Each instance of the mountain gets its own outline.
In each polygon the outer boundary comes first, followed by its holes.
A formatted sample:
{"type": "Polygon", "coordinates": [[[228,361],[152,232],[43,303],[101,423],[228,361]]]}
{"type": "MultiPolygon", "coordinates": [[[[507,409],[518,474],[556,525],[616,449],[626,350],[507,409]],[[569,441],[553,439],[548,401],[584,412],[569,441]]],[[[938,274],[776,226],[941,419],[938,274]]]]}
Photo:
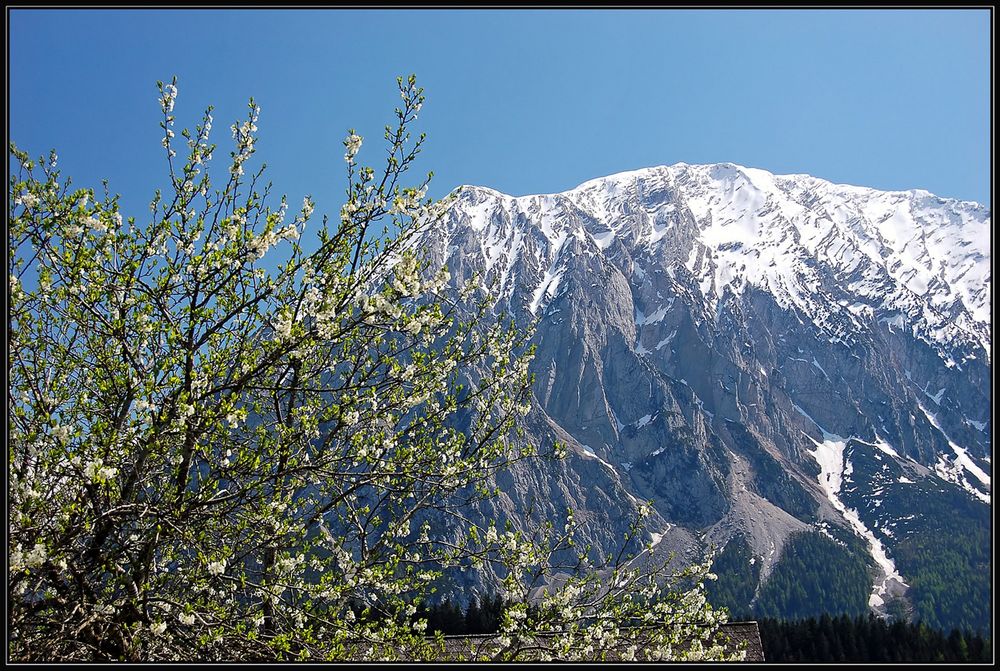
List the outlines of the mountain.
{"type": "Polygon", "coordinates": [[[495,298],[497,308],[525,327],[536,323],[535,404],[525,423],[525,439],[543,445],[562,440],[572,453],[566,462],[519,467],[499,483],[504,493],[483,515],[515,520],[561,516],[569,506],[587,521],[586,538],[601,552],[614,548],[639,500],[654,501],[652,541],[687,558],[714,546],[722,566],[742,556],[744,569],[722,577],[731,610],[779,615],[796,600],[812,607],[908,615],[944,626],[988,627],[990,619],[989,563],[991,482],[991,326],[990,211],[975,203],[939,198],[925,191],[886,192],[726,164],[675,164],[593,179],[565,193],[514,197],[481,187],[458,188],[445,220],[420,240],[435,262],[448,264],[456,288],[476,276],[495,298]],[[822,567],[843,566],[841,580],[864,588],[832,590],[822,567]],[[790,580],[792,552],[801,562],[790,580]]]}

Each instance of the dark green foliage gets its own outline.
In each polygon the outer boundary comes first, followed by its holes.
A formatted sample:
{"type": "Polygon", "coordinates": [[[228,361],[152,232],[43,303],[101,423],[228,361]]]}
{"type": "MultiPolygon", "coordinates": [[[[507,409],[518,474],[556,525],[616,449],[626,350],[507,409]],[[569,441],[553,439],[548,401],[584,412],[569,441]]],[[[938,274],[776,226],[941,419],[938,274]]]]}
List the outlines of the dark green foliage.
{"type": "Polygon", "coordinates": [[[428,618],[428,633],[440,632],[449,633],[465,629],[465,614],[459,605],[448,600],[446,600],[430,608],[418,608],[416,618],[428,618]]]}
{"type": "Polygon", "coordinates": [[[969,631],[952,630],[949,635],[922,624],[913,624],[901,621],[889,623],[870,614],[853,618],[843,615],[832,619],[829,615],[791,622],[767,618],[758,621],[765,661],[773,662],[990,662],[992,657],[991,641],[969,631]]]}
{"type": "Polygon", "coordinates": [[[863,553],[858,548],[844,547],[820,533],[799,532],[790,537],[779,561],[761,590],[754,608],[756,615],[767,617],[800,618],[819,616],[824,613],[845,613],[851,615],[861,615],[868,612],[868,601],[871,583],[863,553]]]}
{"type": "Polygon", "coordinates": [[[418,607],[414,620],[426,618],[428,622],[427,633],[432,634],[438,632],[447,635],[482,634],[496,633],[499,629],[501,616],[507,604],[500,595],[486,596],[481,602],[473,598],[467,610],[463,611],[460,605],[447,600],[434,605],[418,607]]]}
{"type": "Polygon", "coordinates": [[[890,553],[898,569],[912,588],[906,593],[914,608],[912,619],[923,621],[929,626],[942,629],[959,628],[985,632],[991,621],[990,507],[976,500],[958,486],[935,477],[923,478],[910,483],[899,483],[900,467],[865,444],[851,442],[851,452],[854,471],[845,483],[841,497],[848,506],[857,510],[863,522],[870,528],[877,528],[878,515],[885,510],[894,511],[893,538],[888,541],[890,553]]]}
{"type": "Polygon", "coordinates": [[[505,605],[501,596],[497,595],[492,597],[487,596],[480,605],[479,600],[473,600],[465,614],[464,624],[465,628],[463,633],[474,634],[482,634],[493,633],[499,630],[501,615],[505,605]]]}
{"type": "Polygon", "coordinates": [[[914,604],[915,618],[920,619],[935,627],[955,626],[980,630],[988,628],[991,618],[990,579],[991,575],[989,550],[990,544],[989,526],[954,525],[948,533],[927,532],[910,536],[894,547],[894,556],[898,568],[906,575],[911,588],[910,595],[914,604]]]}
{"type": "Polygon", "coordinates": [[[717,580],[706,583],[707,597],[710,603],[717,607],[725,607],[732,613],[744,613],[750,611],[750,604],[759,581],[761,560],[753,558],[749,545],[742,535],[734,537],[716,557],[712,566],[712,572],[718,576],[717,580]]]}

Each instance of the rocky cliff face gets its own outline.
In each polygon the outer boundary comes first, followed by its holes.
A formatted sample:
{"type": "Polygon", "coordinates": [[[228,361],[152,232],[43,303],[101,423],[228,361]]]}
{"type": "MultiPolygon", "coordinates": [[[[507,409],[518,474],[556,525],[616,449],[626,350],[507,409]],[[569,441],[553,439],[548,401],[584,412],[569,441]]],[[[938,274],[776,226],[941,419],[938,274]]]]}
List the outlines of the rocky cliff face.
{"type": "Polygon", "coordinates": [[[897,597],[907,598],[910,577],[896,568],[893,550],[911,534],[931,533],[933,519],[922,525],[927,503],[906,488],[941,492],[939,499],[958,500],[981,516],[991,497],[990,212],[977,204],[938,198],[924,191],[886,192],[833,184],[804,175],[780,176],[739,166],[678,164],[595,179],[563,194],[513,197],[484,188],[461,187],[443,225],[427,233],[421,242],[436,261],[448,264],[457,287],[477,274],[496,297],[497,307],[525,326],[536,322],[535,407],[526,422],[527,439],[543,444],[562,439],[572,450],[568,462],[521,467],[501,484],[505,494],[487,514],[517,519],[523,509],[557,518],[568,505],[590,520],[586,533],[598,549],[615,546],[638,499],[654,501],[653,538],[662,547],[694,553],[711,544],[719,548],[738,536],[746,540],[765,584],[790,534],[799,531],[851,533],[868,548],[871,579],[870,606],[881,613],[897,597]]]}

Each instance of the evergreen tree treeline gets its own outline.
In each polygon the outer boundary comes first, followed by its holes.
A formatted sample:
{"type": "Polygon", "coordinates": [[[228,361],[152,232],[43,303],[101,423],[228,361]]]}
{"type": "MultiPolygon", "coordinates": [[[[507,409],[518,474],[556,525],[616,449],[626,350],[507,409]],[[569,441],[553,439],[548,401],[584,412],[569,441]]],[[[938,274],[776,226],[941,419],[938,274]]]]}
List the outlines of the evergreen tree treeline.
{"type": "Polygon", "coordinates": [[[417,608],[415,619],[426,618],[428,623],[427,632],[441,632],[447,635],[474,634],[490,634],[499,631],[502,616],[506,603],[500,595],[489,595],[480,600],[472,599],[467,610],[463,610],[460,604],[447,600],[432,606],[423,605],[417,608]]]}
{"type": "Polygon", "coordinates": [[[837,617],[824,616],[794,621],[785,621],[769,618],[758,620],[765,661],[773,662],[992,662],[992,643],[979,634],[954,629],[947,635],[922,623],[915,624],[902,621],[889,623],[872,615],[852,617],[845,615],[837,617]]]}

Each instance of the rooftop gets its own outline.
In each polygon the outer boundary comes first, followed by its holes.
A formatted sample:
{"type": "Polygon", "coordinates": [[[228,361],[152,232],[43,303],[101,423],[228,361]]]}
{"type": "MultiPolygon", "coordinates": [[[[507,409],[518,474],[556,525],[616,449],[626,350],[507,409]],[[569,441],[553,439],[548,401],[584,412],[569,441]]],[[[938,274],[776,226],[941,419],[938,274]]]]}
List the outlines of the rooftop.
{"type": "MultiPolygon", "coordinates": [[[[720,629],[728,639],[725,647],[727,652],[735,652],[743,648],[746,653],[744,661],[751,662],[764,661],[762,646],[757,621],[733,622],[721,625],[720,629]]],[[[445,648],[444,660],[466,658],[479,659],[488,658],[491,650],[496,646],[500,634],[484,634],[480,635],[444,636],[445,648]]],[[[546,640],[555,634],[536,634],[534,640],[526,643],[522,648],[527,659],[531,659],[535,654],[540,654],[546,647],[546,640]]],[[[641,653],[636,656],[641,661],[645,661],[641,653]]]]}

